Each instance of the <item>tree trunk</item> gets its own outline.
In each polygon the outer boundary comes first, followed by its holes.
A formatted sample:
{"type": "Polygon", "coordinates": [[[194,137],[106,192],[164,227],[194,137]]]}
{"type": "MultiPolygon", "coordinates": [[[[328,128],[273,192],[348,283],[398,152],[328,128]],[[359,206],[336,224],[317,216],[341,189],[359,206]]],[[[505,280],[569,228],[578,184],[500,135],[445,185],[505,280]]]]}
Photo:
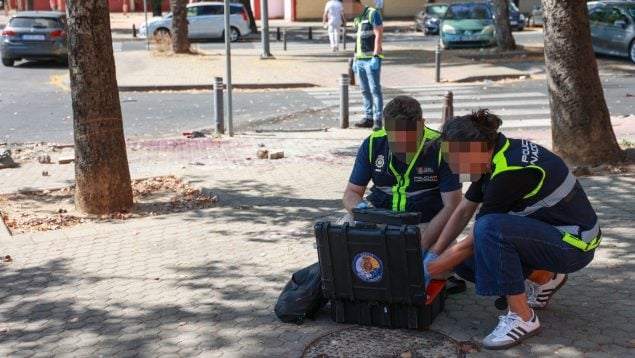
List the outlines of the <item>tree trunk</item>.
{"type": "Polygon", "coordinates": [[[551,113],[553,149],[571,165],[584,165],[615,164],[624,160],[625,155],[618,145],[610,120],[591,40],[590,27],[586,2],[580,1],[543,0],[544,12],[544,41],[545,61],[551,113]]]}
{"type": "Polygon", "coordinates": [[[242,4],[245,9],[246,12],[249,19],[250,28],[252,32],[253,33],[257,33],[258,31],[253,13],[251,6],[251,1],[249,0],[240,0],[239,2],[242,4]]]}
{"type": "Polygon", "coordinates": [[[69,66],[74,130],[75,154],[75,206],[80,211],[93,214],[102,214],[128,210],[133,204],[133,200],[116,76],[110,28],[108,1],[67,0],[69,18],[68,23],[69,66]]]}
{"type": "Polygon", "coordinates": [[[492,8],[494,12],[497,44],[498,49],[505,51],[516,50],[516,45],[509,22],[508,0],[492,0],[492,8]]]}
{"type": "Polygon", "coordinates": [[[151,0],[152,16],[154,17],[158,17],[162,16],[161,2],[162,4],[163,0],[162,0],[151,0]]]}
{"type": "Polygon", "coordinates": [[[187,10],[186,8],[188,0],[170,0],[170,4],[172,9],[173,18],[172,19],[172,47],[174,53],[190,53],[190,43],[188,39],[188,29],[187,10]]]}

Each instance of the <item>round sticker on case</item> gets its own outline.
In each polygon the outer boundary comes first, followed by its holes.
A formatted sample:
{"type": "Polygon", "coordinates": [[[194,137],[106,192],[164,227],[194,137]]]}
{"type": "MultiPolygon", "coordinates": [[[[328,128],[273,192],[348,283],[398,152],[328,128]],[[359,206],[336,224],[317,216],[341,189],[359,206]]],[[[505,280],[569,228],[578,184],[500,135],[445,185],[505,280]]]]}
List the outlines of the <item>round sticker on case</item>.
{"type": "Polygon", "coordinates": [[[383,264],[379,258],[375,255],[369,252],[361,252],[355,256],[353,260],[352,265],[353,270],[360,279],[366,282],[377,282],[381,280],[383,276],[383,264]]]}

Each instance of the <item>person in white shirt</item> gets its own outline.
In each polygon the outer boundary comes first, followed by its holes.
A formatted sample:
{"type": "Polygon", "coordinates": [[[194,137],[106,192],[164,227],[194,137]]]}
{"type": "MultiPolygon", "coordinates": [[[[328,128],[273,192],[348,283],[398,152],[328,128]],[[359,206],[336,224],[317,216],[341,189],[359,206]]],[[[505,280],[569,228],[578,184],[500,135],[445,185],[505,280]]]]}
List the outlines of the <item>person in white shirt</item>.
{"type": "Polygon", "coordinates": [[[340,31],[341,26],[344,25],[345,27],[345,18],[342,3],[340,0],[330,0],[326,2],[323,18],[323,25],[328,28],[329,39],[332,52],[338,51],[340,31]]]}

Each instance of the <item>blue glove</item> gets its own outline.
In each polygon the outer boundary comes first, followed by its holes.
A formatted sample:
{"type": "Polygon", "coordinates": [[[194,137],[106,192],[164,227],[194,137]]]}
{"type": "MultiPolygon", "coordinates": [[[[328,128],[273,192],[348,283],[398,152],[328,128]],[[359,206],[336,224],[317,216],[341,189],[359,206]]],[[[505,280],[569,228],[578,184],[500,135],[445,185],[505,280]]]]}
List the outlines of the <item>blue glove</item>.
{"type": "Polygon", "coordinates": [[[357,208],[362,209],[368,208],[368,204],[364,201],[360,202],[357,206],[357,208]]]}
{"type": "Polygon", "coordinates": [[[352,69],[353,73],[358,73],[358,62],[355,58],[352,63],[352,69]]]}
{"type": "Polygon", "coordinates": [[[381,61],[382,60],[378,57],[374,57],[371,59],[370,66],[371,70],[375,71],[379,69],[381,61]]]}
{"type": "Polygon", "coordinates": [[[427,250],[426,249],[422,249],[422,254],[424,250],[428,253],[426,254],[423,260],[424,271],[425,281],[425,285],[426,289],[427,287],[430,282],[432,278],[428,271],[428,267],[427,267],[430,262],[435,260],[440,256],[435,253],[427,250]]]}

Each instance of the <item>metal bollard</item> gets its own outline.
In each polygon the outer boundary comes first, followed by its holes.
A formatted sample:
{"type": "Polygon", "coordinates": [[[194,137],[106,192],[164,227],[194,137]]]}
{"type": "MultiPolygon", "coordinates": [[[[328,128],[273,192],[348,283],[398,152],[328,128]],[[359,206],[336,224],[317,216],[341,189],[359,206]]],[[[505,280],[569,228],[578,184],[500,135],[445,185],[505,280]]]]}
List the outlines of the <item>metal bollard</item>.
{"type": "Polygon", "coordinates": [[[343,50],[346,50],[346,29],[344,26],[342,29],[342,41],[341,41],[343,46],[343,50]]]}
{"type": "Polygon", "coordinates": [[[452,91],[447,91],[444,95],[444,99],[442,111],[442,122],[443,124],[447,121],[453,118],[453,95],[452,91]]]}
{"type": "Polygon", "coordinates": [[[279,41],[281,40],[281,34],[280,27],[277,27],[276,30],[276,40],[279,41]]]}
{"type": "Polygon", "coordinates": [[[353,58],[349,58],[348,61],[348,72],[350,81],[350,85],[355,85],[355,74],[352,69],[353,62],[354,60],[353,58]]]}
{"type": "Polygon", "coordinates": [[[313,39],[312,28],[313,27],[309,27],[308,34],[308,39],[311,40],[313,39]]]}
{"type": "Polygon", "coordinates": [[[340,128],[344,129],[349,127],[349,75],[347,74],[341,74],[339,79],[340,91],[340,128]]]}
{"type": "Polygon", "coordinates": [[[213,89],[214,95],[214,113],[215,129],[215,133],[220,134],[224,134],[225,131],[224,126],[224,115],[223,92],[223,82],[222,77],[214,77],[213,89]]]}
{"type": "Polygon", "coordinates": [[[137,33],[135,25],[133,23],[132,28],[132,32],[133,38],[136,38],[137,37],[137,33]]]}
{"type": "Polygon", "coordinates": [[[283,28],[283,50],[286,51],[287,49],[287,35],[286,28],[283,28]]]}
{"type": "Polygon", "coordinates": [[[440,38],[436,45],[435,52],[435,69],[436,71],[435,82],[440,82],[440,69],[441,53],[441,49],[440,38]]]}

